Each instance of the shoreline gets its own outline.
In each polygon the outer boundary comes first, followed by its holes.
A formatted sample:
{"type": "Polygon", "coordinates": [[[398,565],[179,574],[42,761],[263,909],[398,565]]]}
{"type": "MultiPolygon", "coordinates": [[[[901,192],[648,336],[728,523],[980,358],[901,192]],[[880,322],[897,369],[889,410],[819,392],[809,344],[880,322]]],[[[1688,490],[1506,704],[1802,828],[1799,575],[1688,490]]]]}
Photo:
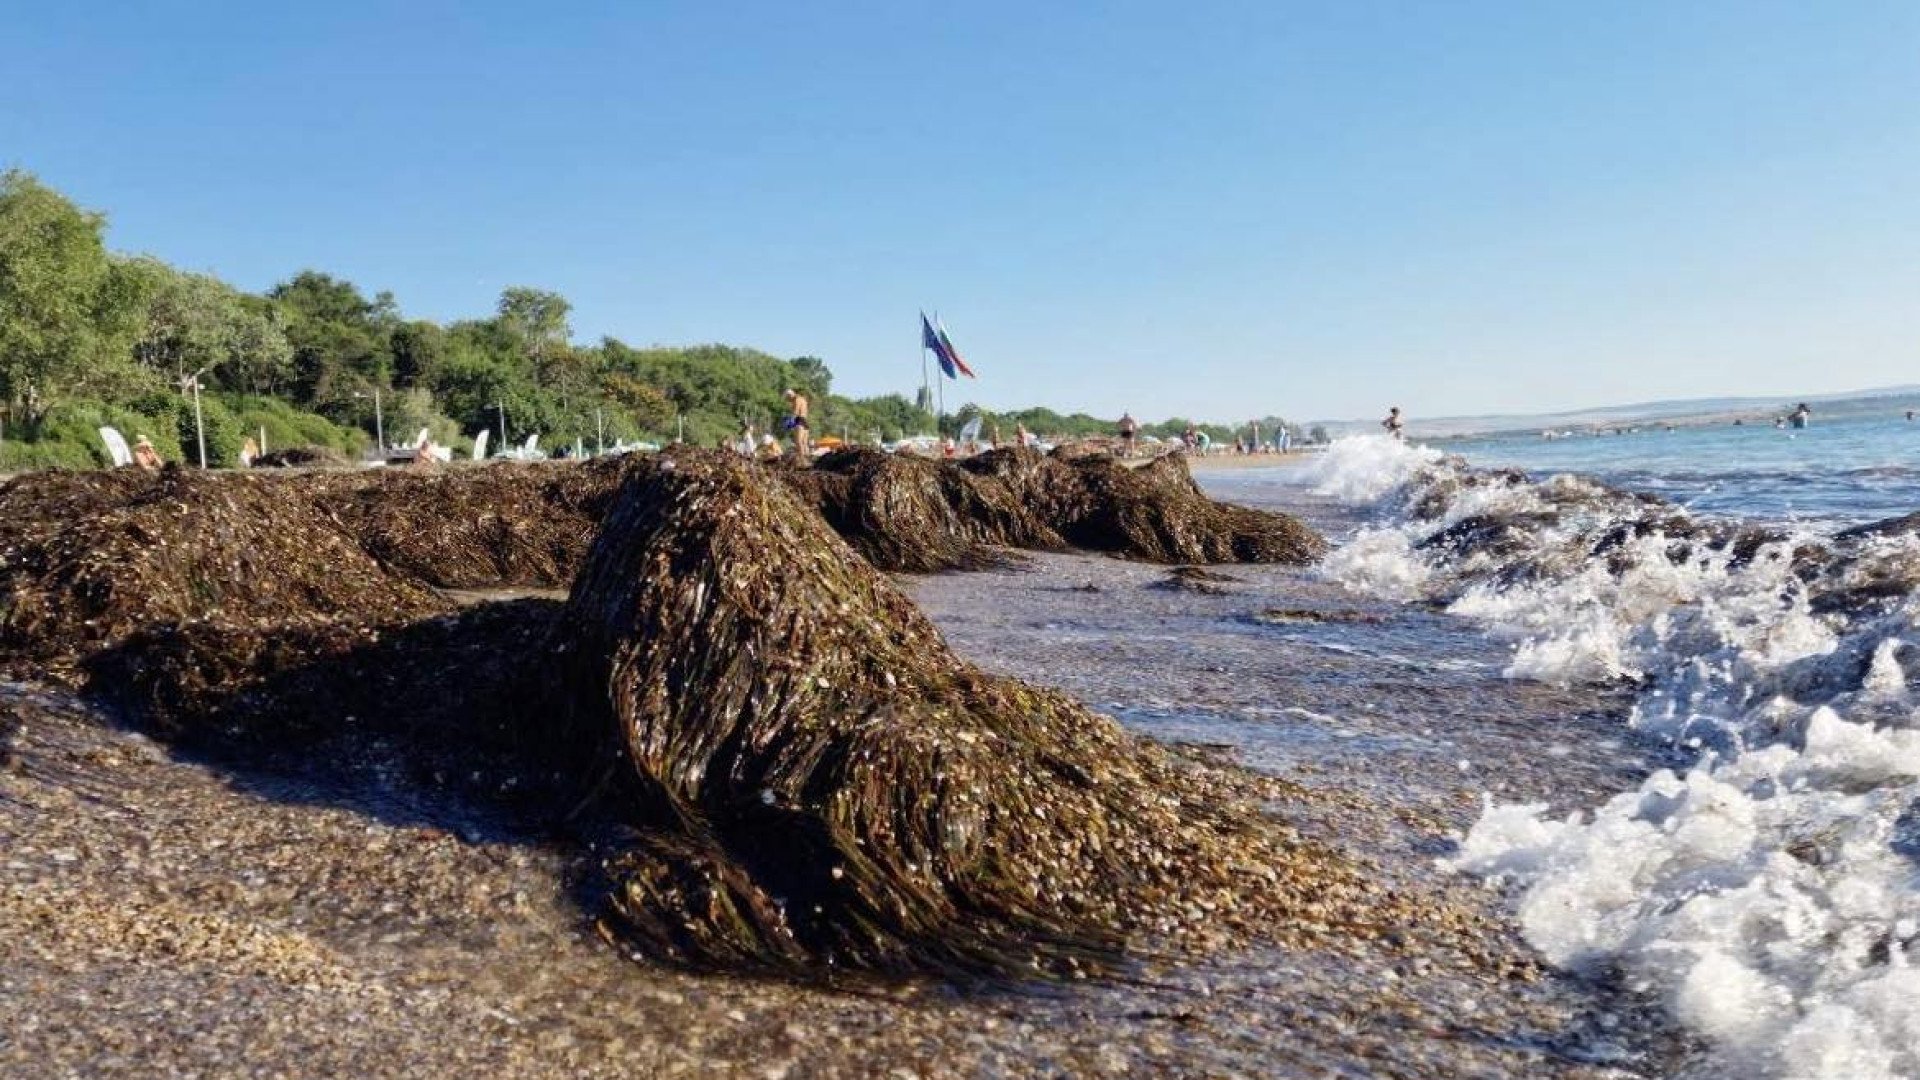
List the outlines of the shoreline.
{"type": "Polygon", "coordinates": [[[1356,932],[1335,947],[1239,949],[1080,984],[965,989],[917,980],[856,994],[750,977],[700,975],[625,958],[600,940],[580,896],[596,857],[381,766],[356,775],[170,750],[56,694],[0,683],[0,842],[0,930],[23,958],[0,974],[0,1071],[55,1067],[77,1072],[266,1071],[416,1074],[424,1070],[559,1075],[686,1071],[776,1075],[1353,1072],[1408,1077],[1453,1073],[1612,1077],[1661,1072],[1681,1049],[1623,992],[1544,972],[1520,940],[1498,895],[1435,866],[1486,788],[1573,804],[1630,779],[1628,756],[1602,746],[1618,729],[1604,709],[1578,710],[1556,730],[1568,754],[1538,758],[1538,721],[1570,712],[1567,696],[1490,676],[1487,641],[1457,620],[1348,596],[1305,571],[1276,566],[1219,566],[1217,592],[1190,592],[1167,567],[1075,553],[1034,556],[1025,568],[904,577],[907,589],[959,654],[991,671],[1054,687],[1181,751],[1279,778],[1292,792],[1281,813],[1303,842],[1349,853],[1446,931],[1388,938],[1356,932]],[[1424,642],[1450,663],[1409,679],[1407,641],[1424,642]],[[1472,705],[1473,724],[1435,719],[1445,701],[1472,705]]]}

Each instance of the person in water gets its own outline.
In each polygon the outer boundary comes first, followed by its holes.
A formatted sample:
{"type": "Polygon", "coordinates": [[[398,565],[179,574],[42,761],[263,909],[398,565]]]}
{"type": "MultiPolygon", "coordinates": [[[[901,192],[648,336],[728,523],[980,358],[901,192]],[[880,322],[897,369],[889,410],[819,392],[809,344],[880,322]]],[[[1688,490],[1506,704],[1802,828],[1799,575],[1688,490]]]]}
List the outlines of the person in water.
{"type": "Polygon", "coordinates": [[[1404,424],[1399,406],[1393,406],[1380,424],[1394,440],[1404,440],[1404,424]]]}

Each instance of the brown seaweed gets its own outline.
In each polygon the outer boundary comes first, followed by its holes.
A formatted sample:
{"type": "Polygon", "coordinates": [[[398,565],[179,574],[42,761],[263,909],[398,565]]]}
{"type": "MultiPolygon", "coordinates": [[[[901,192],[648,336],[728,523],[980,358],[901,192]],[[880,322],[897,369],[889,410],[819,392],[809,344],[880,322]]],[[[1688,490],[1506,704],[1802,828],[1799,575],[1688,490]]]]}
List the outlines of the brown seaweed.
{"type": "Polygon", "coordinates": [[[572,695],[563,739],[615,748],[624,795],[652,827],[611,862],[613,930],[646,952],[691,964],[795,973],[840,970],[990,974],[1083,972],[1117,963],[1137,933],[1177,941],[1286,912],[1304,929],[1334,918],[1364,921],[1363,886],[1326,853],[1311,854],[1262,817],[1246,791],[1131,735],[1063,695],[983,673],[955,657],[920,611],[788,492],[759,482],[749,466],[721,455],[685,452],[632,477],[612,508],[558,624],[556,683],[572,695]]]}
{"type": "Polygon", "coordinates": [[[1059,694],[983,673],[960,661],[880,568],[981,565],[1012,547],[1059,547],[1068,526],[1122,554],[1302,557],[1318,540],[1290,520],[1206,501],[1178,462],[1138,470],[1014,451],[986,455],[967,466],[846,453],[818,469],[773,468],[700,451],[611,462],[390,471],[212,474],[183,470],[31,474],[0,486],[0,662],[8,672],[80,684],[160,736],[210,750],[296,760],[316,743],[344,760],[378,743],[405,743],[427,777],[465,776],[495,799],[512,783],[557,820],[613,822],[621,839],[606,862],[610,934],[641,953],[684,964],[818,977],[838,972],[1067,975],[1111,968],[1148,948],[1192,949],[1243,931],[1314,936],[1332,926],[1392,919],[1353,870],[1261,814],[1270,783],[1181,760],[1059,694]],[[568,584],[567,605],[532,600],[464,612],[451,589],[568,584]]]}

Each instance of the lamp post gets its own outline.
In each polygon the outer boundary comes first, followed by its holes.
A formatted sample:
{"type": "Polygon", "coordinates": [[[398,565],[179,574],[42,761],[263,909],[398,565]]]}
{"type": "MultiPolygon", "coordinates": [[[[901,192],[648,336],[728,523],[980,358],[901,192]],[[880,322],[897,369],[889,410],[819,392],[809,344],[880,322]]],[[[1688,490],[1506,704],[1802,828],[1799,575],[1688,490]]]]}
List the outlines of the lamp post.
{"type": "MultiPolygon", "coordinates": [[[[372,388],[371,396],[374,406],[376,426],[376,434],[377,448],[381,457],[384,458],[387,452],[387,445],[384,438],[384,431],[380,392],[378,385],[372,388]]],[[[358,398],[367,398],[368,394],[360,392],[354,392],[353,397],[358,398]]]]}
{"type": "Polygon", "coordinates": [[[208,369],[204,367],[190,375],[184,376],[181,381],[182,391],[187,393],[190,389],[193,402],[199,465],[202,470],[208,468],[204,431],[203,416],[200,395],[200,376],[208,369]]]}

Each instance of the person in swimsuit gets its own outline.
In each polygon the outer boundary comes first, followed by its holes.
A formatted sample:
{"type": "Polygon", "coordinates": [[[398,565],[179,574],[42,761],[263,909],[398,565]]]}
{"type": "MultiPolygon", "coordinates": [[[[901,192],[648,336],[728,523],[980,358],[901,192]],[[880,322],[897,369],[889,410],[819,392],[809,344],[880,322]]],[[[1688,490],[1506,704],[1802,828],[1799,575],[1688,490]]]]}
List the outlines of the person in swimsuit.
{"type": "Polygon", "coordinates": [[[148,438],[142,436],[138,440],[133,450],[132,457],[133,463],[141,469],[152,471],[162,468],[164,462],[148,438]]]}
{"type": "Polygon", "coordinates": [[[807,397],[795,389],[789,388],[783,393],[790,406],[791,413],[787,421],[787,427],[792,431],[796,456],[804,463],[811,460],[808,419],[809,403],[807,397]]]}
{"type": "Polygon", "coordinates": [[[1399,406],[1392,406],[1386,418],[1382,422],[1382,426],[1394,440],[1404,440],[1403,426],[1404,426],[1399,406]]]}
{"type": "Polygon", "coordinates": [[[1118,432],[1121,440],[1124,457],[1131,457],[1134,453],[1138,427],[1137,422],[1130,414],[1124,412],[1118,423],[1118,432]]]}

